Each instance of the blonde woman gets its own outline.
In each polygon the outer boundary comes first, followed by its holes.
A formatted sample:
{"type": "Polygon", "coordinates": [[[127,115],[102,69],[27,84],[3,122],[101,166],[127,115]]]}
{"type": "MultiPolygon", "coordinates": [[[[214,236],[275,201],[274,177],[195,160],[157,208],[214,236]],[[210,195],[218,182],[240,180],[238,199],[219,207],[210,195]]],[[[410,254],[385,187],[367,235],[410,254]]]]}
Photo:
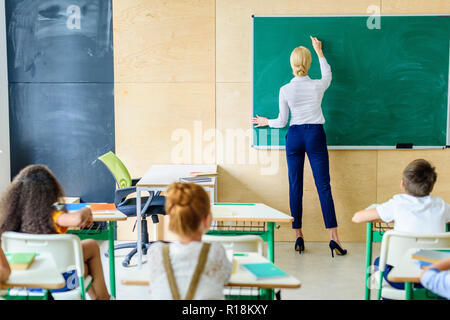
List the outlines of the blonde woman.
{"type": "Polygon", "coordinates": [[[169,187],[166,194],[166,213],[170,216],[169,229],[178,235],[178,241],[168,244],[155,243],[150,249],[149,254],[150,280],[149,291],[151,299],[161,300],[182,299],[191,300],[224,299],[223,288],[228,283],[232,270],[232,265],[226,256],[226,252],[222,244],[215,242],[209,244],[202,241],[202,235],[210,228],[212,217],[208,193],[199,185],[191,183],[184,183],[176,182],[169,187]]]}
{"type": "Polygon", "coordinates": [[[290,125],[286,139],[286,153],[289,177],[289,194],[291,215],[295,218],[291,226],[296,232],[295,250],[301,253],[305,249],[302,230],[302,206],[303,184],[303,173],[305,154],[307,154],[312,170],[321,205],[322,212],[325,224],[330,233],[330,247],[333,258],[335,253],[343,256],[348,252],[343,249],[338,239],[336,215],[330,185],[329,160],[325,133],[323,127],[324,119],[321,108],[321,103],[324,93],[329,86],[332,78],[331,69],[323,54],[321,41],[311,36],[312,44],[319,59],[322,77],[320,80],[313,80],[307,75],[311,64],[311,52],[305,47],[297,47],[291,52],[290,63],[295,77],[287,84],[281,87],[279,94],[279,114],[277,119],[270,119],[258,116],[251,121],[257,127],[268,126],[272,128],[282,128],[286,126],[290,111],[291,115],[290,125]]]}

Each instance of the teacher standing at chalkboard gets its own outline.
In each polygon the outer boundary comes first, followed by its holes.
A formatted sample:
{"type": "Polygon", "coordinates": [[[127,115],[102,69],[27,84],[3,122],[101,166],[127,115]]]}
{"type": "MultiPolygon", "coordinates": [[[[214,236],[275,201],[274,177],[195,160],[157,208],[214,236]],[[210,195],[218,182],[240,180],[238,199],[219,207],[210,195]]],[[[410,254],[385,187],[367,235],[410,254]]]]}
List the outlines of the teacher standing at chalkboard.
{"type": "Polygon", "coordinates": [[[270,119],[258,116],[252,119],[252,123],[259,127],[268,126],[272,128],[282,128],[287,125],[290,110],[291,116],[290,126],[286,138],[286,154],[288,167],[290,208],[294,220],[292,226],[296,233],[295,250],[301,253],[305,248],[302,230],[302,216],[303,174],[305,153],[308,155],[320,201],[324,222],[330,233],[330,246],[332,257],[336,254],[345,255],[348,251],[343,249],[338,238],[336,215],[331,191],[329,169],[329,159],[325,133],[323,127],[324,119],[321,108],[321,103],[324,93],[329,86],[332,78],[331,69],[323,54],[321,41],[311,36],[312,43],[319,60],[322,76],[321,80],[313,80],[307,75],[311,64],[311,52],[306,48],[301,46],[294,49],[291,54],[290,59],[291,66],[295,77],[287,84],[281,87],[279,94],[279,114],[277,119],[270,119]]]}

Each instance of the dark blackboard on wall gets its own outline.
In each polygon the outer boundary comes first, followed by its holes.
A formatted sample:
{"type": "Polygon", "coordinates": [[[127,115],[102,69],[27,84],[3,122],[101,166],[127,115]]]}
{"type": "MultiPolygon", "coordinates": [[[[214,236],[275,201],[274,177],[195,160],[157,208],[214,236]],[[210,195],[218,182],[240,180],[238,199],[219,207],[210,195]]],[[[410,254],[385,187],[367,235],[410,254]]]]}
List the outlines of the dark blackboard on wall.
{"type": "Polygon", "coordinates": [[[43,164],[48,166],[62,183],[67,195],[80,197],[83,202],[112,202],[114,193],[114,181],[111,175],[96,158],[104,153],[115,150],[114,111],[113,47],[112,36],[112,0],[6,0],[10,115],[11,175],[15,175],[28,164],[43,164]]]}
{"type": "MultiPolygon", "coordinates": [[[[302,16],[270,17],[258,16],[253,18],[253,114],[273,118],[278,116],[278,96],[280,87],[289,82],[293,77],[289,61],[290,53],[295,47],[302,45],[310,49],[313,59],[309,74],[312,79],[321,78],[319,63],[311,45],[310,34],[323,41],[324,54],[332,69],[333,80],[322,101],[322,109],[326,122],[324,126],[327,134],[327,143],[330,148],[375,149],[396,148],[397,144],[411,144],[415,147],[444,147],[447,143],[448,121],[449,57],[450,17],[442,16],[380,16],[380,29],[370,29],[367,25],[369,16],[302,16]]],[[[254,128],[253,146],[263,148],[283,148],[288,127],[281,129],[254,128]]]]}

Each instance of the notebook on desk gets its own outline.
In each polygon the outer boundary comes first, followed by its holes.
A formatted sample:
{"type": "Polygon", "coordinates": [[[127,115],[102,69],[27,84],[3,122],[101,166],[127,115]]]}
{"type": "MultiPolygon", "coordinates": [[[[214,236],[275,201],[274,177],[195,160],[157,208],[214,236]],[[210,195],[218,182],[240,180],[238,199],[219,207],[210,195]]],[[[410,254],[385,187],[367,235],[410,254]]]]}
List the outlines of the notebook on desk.
{"type": "Polygon", "coordinates": [[[18,253],[5,253],[6,258],[12,270],[25,270],[29,268],[34,261],[36,256],[36,253],[29,253],[22,252],[18,253]]]}
{"type": "Polygon", "coordinates": [[[412,255],[412,258],[420,261],[430,263],[434,263],[450,258],[450,249],[446,250],[441,250],[421,249],[412,255]]]}
{"type": "Polygon", "coordinates": [[[219,174],[216,172],[190,172],[190,176],[193,177],[205,177],[216,176],[219,174]]]}
{"type": "Polygon", "coordinates": [[[65,205],[67,211],[73,211],[80,210],[88,205],[85,203],[70,203],[65,205]]]}
{"type": "Polygon", "coordinates": [[[66,210],[69,211],[74,211],[79,210],[87,206],[89,206],[91,210],[93,215],[106,215],[114,213],[117,209],[114,203],[74,203],[70,204],[66,204],[66,210]]]}
{"type": "Polygon", "coordinates": [[[90,205],[91,210],[93,215],[99,215],[106,214],[104,215],[112,214],[117,210],[115,204],[113,203],[94,203],[90,205]]]}
{"type": "Polygon", "coordinates": [[[215,217],[231,217],[237,215],[228,207],[214,207],[210,210],[212,211],[212,216],[215,217]]]}
{"type": "Polygon", "coordinates": [[[288,277],[289,275],[278,267],[272,263],[268,262],[264,262],[266,263],[254,263],[242,264],[242,268],[243,267],[247,270],[254,276],[256,280],[260,280],[273,278],[288,277]]]}
{"type": "Polygon", "coordinates": [[[182,182],[187,182],[202,183],[211,182],[212,180],[212,178],[208,177],[204,177],[201,176],[197,177],[183,177],[179,179],[181,183],[182,182]]]}

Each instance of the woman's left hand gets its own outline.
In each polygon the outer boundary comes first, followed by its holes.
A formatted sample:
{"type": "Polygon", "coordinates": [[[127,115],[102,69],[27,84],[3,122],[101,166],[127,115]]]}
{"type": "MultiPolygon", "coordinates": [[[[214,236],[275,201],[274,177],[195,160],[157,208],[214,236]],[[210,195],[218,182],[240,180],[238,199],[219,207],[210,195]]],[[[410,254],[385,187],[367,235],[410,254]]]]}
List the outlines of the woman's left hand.
{"type": "Polygon", "coordinates": [[[268,126],[268,118],[264,117],[259,117],[261,116],[257,115],[256,118],[252,118],[252,124],[256,124],[255,128],[256,127],[259,127],[268,126]]]}

